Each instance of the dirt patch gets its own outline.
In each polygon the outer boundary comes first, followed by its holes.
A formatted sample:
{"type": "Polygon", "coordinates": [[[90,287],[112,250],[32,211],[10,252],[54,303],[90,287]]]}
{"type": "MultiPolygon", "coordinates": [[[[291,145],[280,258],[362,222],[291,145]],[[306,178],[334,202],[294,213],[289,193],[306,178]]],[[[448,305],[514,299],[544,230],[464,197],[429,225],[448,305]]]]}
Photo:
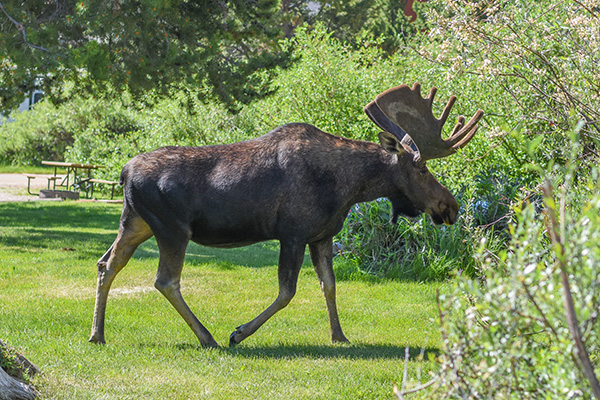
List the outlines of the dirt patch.
{"type": "MultiPolygon", "coordinates": [[[[0,174],[0,202],[23,201],[36,201],[41,200],[38,195],[31,195],[27,193],[27,176],[20,174],[0,174]]],[[[44,189],[47,188],[47,179],[36,178],[31,181],[31,189],[32,193],[38,193],[40,189],[44,189]]],[[[51,200],[55,201],[58,199],[49,199],[51,200]]],[[[44,199],[42,200],[47,201],[48,199],[44,199]]]]}

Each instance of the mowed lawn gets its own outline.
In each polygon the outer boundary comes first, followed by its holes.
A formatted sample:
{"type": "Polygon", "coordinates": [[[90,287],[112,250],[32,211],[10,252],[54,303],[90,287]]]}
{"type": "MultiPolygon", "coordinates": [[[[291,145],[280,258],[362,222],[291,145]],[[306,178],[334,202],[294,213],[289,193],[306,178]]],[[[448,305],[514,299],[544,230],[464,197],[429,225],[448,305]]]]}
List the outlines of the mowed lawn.
{"type": "Polygon", "coordinates": [[[106,324],[106,345],[88,344],[94,304],[96,279],[96,262],[116,237],[121,205],[80,202],[27,203],[0,203],[0,338],[17,349],[44,372],[33,380],[45,399],[340,399],[393,399],[393,384],[401,384],[404,367],[405,347],[410,346],[409,378],[411,387],[426,381],[433,364],[427,360],[440,347],[440,335],[435,320],[437,316],[436,291],[443,290],[443,285],[395,282],[338,281],[338,306],[343,329],[351,344],[331,344],[325,302],[308,256],[299,278],[297,294],[288,307],[273,317],[258,331],[235,348],[227,348],[230,333],[239,325],[252,319],[272,302],[277,293],[277,243],[260,244],[239,249],[217,250],[190,244],[182,279],[182,292],[189,305],[222,346],[215,350],[203,350],[192,332],[168,302],[153,286],[158,254],[154,238],[143,244],[115,281],[108,302],[106,324]]]}

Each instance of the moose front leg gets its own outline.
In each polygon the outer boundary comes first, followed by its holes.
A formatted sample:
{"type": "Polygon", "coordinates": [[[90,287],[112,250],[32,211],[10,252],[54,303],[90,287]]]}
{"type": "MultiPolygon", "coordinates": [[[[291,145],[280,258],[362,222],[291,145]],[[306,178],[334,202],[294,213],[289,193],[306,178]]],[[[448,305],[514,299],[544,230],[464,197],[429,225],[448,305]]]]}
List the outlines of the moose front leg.
{"type": "Polygon", "coordinates": [[[280,249],[278,272],[279,284],[279,294],[273,303],[263,312],[251,321],[238,327],[230,336],[230,346],[234,346],[255,332],[270,318],[277,312],[287,306],[295,294],[299,272],[303,262],[306,245],[302,244],[281,242],[280,249]]]}
{"type": "Polygon", "coordinates": [[[310,255],[326,301],[327,308],[331,331],[332,342],[349,342],[342,331],[337,311],[336,300],[336,288],[332,262],[333,255],[332,250],[332,238],[328,238],[315,243],[309,244],[310,255]]]}

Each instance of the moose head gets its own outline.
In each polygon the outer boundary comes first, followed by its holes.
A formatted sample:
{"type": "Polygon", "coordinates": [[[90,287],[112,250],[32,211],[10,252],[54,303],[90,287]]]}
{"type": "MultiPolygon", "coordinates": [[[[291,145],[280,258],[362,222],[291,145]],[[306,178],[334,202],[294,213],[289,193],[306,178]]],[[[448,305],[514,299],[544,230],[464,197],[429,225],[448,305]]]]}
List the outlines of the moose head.
{"type": "Polygon", "coordinates": [[[427,97],[421,97],[421,84],[415,83],[412,88],[406,85],[397,86],[380,94],[363,109],[367,115],[384,131],[379,133],[380,144],[389,152],[403,158],[402,171],[413,171],[409,178],[403,177],[402,187],[404,188],[402,195],[390,196],[393,207],[392,222],[396,221],[399,213],[414,217],[421,212],[428,213],[436,224],[453,224],[456,220],[458,212],[458,204],[454,198],[429,172],[426,165],[427,160],[449,156],[465,146],[474,137],[483,114],[483,110],[478,110],[466,125],[464,116],[460,116],[449,138],[444,140],[442,136],[443,127],[457,98],[451,95],[440,119],[434,117],[432,107],[437,88],[433,87],[427,97]],[[419,188],[418,194],[410,197],[410,190],[406,190],[405,179],[412,179],[421,182],[413,182],[410,187],[419,188]]]}

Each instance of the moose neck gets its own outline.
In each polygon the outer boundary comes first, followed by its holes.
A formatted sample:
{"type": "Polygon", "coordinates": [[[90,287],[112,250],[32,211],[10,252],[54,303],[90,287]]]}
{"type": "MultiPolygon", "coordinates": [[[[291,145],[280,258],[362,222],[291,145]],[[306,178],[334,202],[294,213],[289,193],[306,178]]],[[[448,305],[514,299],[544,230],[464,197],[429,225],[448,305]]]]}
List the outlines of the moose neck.
{"type": "Polygon", "coordinates": [[[351,205],[362,202],[371,201],[383,197],[387,197],[393,194],[396,189],[392,179],[395,172],[398,168],[398,164],[399,160],[397,156],[389,153],[376,144],[369,143],[368,148],[361,152],[357,152],[350,157],[342,173],[343,177],[341,184],[345,186],[351,205]]]}

